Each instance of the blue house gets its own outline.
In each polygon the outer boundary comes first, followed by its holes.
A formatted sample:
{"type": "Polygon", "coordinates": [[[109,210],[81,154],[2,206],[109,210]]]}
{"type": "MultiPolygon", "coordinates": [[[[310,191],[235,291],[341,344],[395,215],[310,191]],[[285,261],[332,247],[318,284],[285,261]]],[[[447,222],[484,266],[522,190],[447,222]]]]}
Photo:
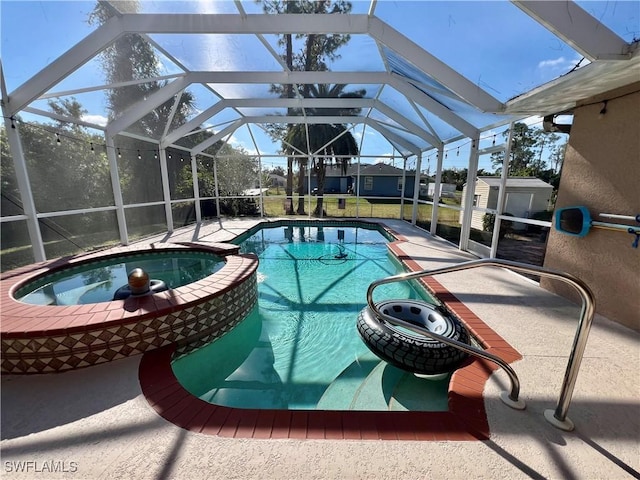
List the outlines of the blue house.
{"type": "MultiPolygon", "coordinates": [[[[360,175],[359,190],[360,196],[385,197],[400,197],[402,192],[403,169],[382,163],[374,164],[360,164],[360,175]]],[[[350,165],[345,175],[338,166],[332,165],[327,167],[324,188],[324,193],[355,193],[357,189],[358,165],[350,165]]],[[[404,178],[405,186],[405,197],[413,198],[415,171],[407,171],[404,178]]],[[[312,175],[311,180],[312,192],[317,186],[317,178],[312,175]]]]}

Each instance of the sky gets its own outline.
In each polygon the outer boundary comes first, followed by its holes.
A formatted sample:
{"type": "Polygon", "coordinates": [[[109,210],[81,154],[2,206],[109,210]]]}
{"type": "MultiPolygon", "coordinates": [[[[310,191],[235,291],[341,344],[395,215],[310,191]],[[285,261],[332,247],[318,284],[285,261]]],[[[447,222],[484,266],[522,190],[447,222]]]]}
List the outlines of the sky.
{"type": "MultiPolygon", "coordinates": [[[[402,1],[378,0],[374,14],[500,101],[505,101],[568,72],[581,61],[582,56],[507,1],[402,1]]],[[[86,20],[95,3],[84,1],[34,1],[0,0],[0,51],[7,88],[9,93],[95,29],[86,20]]],[[[207,69],[214,65],[221,70],[241,70],[250,64],[257,70],[272,70],[280,67],[269,54],[252,55],[264,47],[255,37],[239,36],[200,36],[176,37],[155,35],[151,37],[192,70],[207,69]],[[236,52],[231,57],[225,51],[236,52]]],[[[640,2],[636,1],[582,1],[576,2],[627,41],[640,38],[640,2]]],[[[338,71],[379,71],[383,66],[377,47],[369,37],[353,35],[352,42],[357,48],[344,49],[330,69],[338,71]]],[[[233,1],[187,1],[141,0],[143,11],[166,13],[177,11],[183,13],[238,13],[233,1]]],[[[384,159],[375,157],[396,155],[395,165],[401,165],[401,158],[381,136],[370,128],[357,127],[352,131],[364,154],[373,156],[363,161],[370,163],[384,159]]],[[[99,63],[92,60],[55,87],[56,92],[104,83],[99,63]]],[[[252,153],[256,151],[254,141],[258,143],[262,153],[276,153],[279,145],[271,145],[262,129],[253,126],[235,132],[229,142],[252,153]]],[[[89,112],[85,120],[104,125],[106,117],[105,98],[101,92],[74,95],[89,112]]],[[[470,141],[466,139],[446,147],[448,151],[445,168],[463,168],[467,166],[470,141]]],[[[246,85],[219,86],[228,95],[235,96],[240,88],[252,96],[268,96],[268,85],[246,85]]],[[[203,88],[195,90],[197,103],[208,106],[214,95],[203,88]]],[[[181,71],[169,60],[160,56],[163,74],[172,74],[181,71]]],[[[368,13],[370,2],[353,1],[353,13],[368,13]]],[[[260,13],[260,5],[249,0],[241,2],[246,13],[260,13]]],[[[481,144],[502,138],[499,130],[485,132],[481,144]]],[[[423,168],[435,169],[435,157],[427,153],[423,159],[423,168]]],[[[284,158],[264,158],[265,167],[284,165],[284,158]]],[[[219,125],[233,117],[224,114],[210,120],[209,125],[219,125]]],[[[265,35],[266,40],[277,51],[277,37],[265,35]]],[[[366,85],[368,97],[378,94],[376,86],[366,85]]],[[[540,127],[541,118],[526,119],[526,123],[540,127]]],[[[491,169],[488,158],[481,158],[481,168],[491,169]]],[[[33,105],[46,110],[46,102],[40,101],[33,105]]],[[[415,156],[408,161],[409,167],[415,166],[415,156]]],[[[392,101],[386,90],[382,96],[392,101]]],[[[42,121],[42,117],[33,117],[34,121],[42,121]]]]}

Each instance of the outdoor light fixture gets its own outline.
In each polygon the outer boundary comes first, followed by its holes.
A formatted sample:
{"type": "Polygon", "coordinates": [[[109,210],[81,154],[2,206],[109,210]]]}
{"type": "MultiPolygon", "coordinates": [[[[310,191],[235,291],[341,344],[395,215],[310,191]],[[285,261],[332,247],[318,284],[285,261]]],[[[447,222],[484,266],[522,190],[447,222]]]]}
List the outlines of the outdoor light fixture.
{"type": "Polygon", "coordinates": [[[563,133],[570,134],[571,130],[571,124],[558,124],[554,122],[555,116],[557,115],[548,115],[543,117],[543,132],[558,132],[563,133]]]}
{"type": "Polygon", "coordinates": [[[599,119],[602,119],[607,112],[607,105],[608,101],[604,99],[603,104],[603,105],[599,113],[599,119]]]}

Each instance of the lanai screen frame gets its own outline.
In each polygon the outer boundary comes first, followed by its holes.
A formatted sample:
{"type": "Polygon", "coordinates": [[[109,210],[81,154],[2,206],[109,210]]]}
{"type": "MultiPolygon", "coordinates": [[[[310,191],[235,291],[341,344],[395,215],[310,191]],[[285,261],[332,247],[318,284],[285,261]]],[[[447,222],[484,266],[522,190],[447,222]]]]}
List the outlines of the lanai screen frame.
{"type": "MultiPolygon", "coordinates": [[[[240,13],[236,15],[148,14],[118,14],[12,92],[7,93],[2,70],[2,108],[25,214],[1,218],[3,222],[26,220],[36,261],[46,260],[38,218],[110,210],[116,211],[121,244],[129,243],[124,209],[135,206],[123,203],[117,167],[115,137],[128,134],[125,129],[154,108],[194,83],[232,83],[246,80],[246,72],[186,72],[174,77],[167,86],[131,108],[104,128],[94,124],[85,125],[104,132],[116,205],[95,209],[80,209],[44,214],[36,212],[19,135],[13,117],[24,111],[82,124],[78,119],[63,118],[28,106],[33,100],[47,97],[49,89],[125,33],[249,33],[259,35],[270,33],[342,33],[371,35],[378,43],[401,54],[413,64],[422,68],[449,92],[479,112],[491,113],[500,117],[499,121],[479,128],[436,101],[415,85],[416,80],[403,78],[395,72],[252,72],[251,81],[265,83],[332,83],[389,85],[457,130],[460,134],[443,140],[430,130],[407,120],[377,98],[371,99],[224,99],[189,122],[159,139],[144,139],[158,145],[164,200],[153,204],[164,205],[168,231],[173,232],[172,203],[166,169],[166,147],[185,149],[190,156],[194,181],[194,198],[180,200],[193,201],[196,207],[196,223],[201,221],[195,157],[216,141],[229,136],[242,125],[273,123],[274,117],[243,117],[190,150],[175,143],[183,134],[218,109],[269,106],[307,108],[352,106],[368,112],[377,109],[411,134],[423,140],[429,146],[421,147],[402,137],[368,114],[356,117],[277,117],[282,123],[321,123],[362,124],[379,132],[394,146],[403,150],[402,159],[415,158],[416,172],[420,172],[424,157],[435,152],[437,161],[434,202],[424,202],[418,198],[420,175],[415,175],[411,222],[416,224],[417,206],[421,203],[432,204],[431,233],[435,235],[439,207],[451,208],[439,202],[443,156],[447,145],[465,138],[471,142],[467,183],[475,185],[479,155],[501,150],[505,152],[498,206],[495,210],[485,210],[496,215],[490,256],[495,258],[500,221],[503,213],[510,140],[501,145],[479,149],[483,132],[508,124],[535,113],[546,114],[569,110],[576,102],[569,100],[550,106],[535,105],[542,92],[534,92],[503,104],[376,17],[374,0],[367,15],[245,15],[240,3],[236,3],[240,13]]],[[[546,2],[515,1],[515,5],[566,41],[594,63],[630,60],[634,50],[622,39],[572,2],[559,8],[546,2]]],[[[461,209],[465,212],[459,248],[467,251],[473,207],[473,190],[469,188],[461,209]]],[[[549,227],[550,223],[517,218],[518,221],[549,227]]],[[[114,88],[115,84],[95,88],[114,88]]]]}

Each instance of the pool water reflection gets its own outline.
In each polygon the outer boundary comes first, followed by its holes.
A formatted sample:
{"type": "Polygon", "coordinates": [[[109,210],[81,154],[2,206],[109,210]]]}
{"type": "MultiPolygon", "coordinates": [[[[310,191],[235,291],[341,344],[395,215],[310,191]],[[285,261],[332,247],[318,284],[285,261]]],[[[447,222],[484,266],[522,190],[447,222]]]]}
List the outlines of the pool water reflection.
{"type": "MultiPolygon", "coordinates": [[[[243,239],[240,244],[242,253],[254,253],[259,256],[258,279],[258,306],[249,317],[220,339],[202,348],[173,360],[173,370],[182,385],[195,396],[214,404],[242,408],[352,410],[381,410],[398,409],[427,410],[446,410],[448,377],[436,382],[417,378],[382,362],[370,352],[357,334],[355,323],[359,312],[366,303],[366,291],[372,281],[402,271],[387,251],[388,239],[378,230],[356,227],[285,226],[274,228],[264,228],[243,239]]],[[[396,283],[376,290],[377,301],[386,298],[420,298],[430,301],[425,293],[406,283],[396,283]]]]}

